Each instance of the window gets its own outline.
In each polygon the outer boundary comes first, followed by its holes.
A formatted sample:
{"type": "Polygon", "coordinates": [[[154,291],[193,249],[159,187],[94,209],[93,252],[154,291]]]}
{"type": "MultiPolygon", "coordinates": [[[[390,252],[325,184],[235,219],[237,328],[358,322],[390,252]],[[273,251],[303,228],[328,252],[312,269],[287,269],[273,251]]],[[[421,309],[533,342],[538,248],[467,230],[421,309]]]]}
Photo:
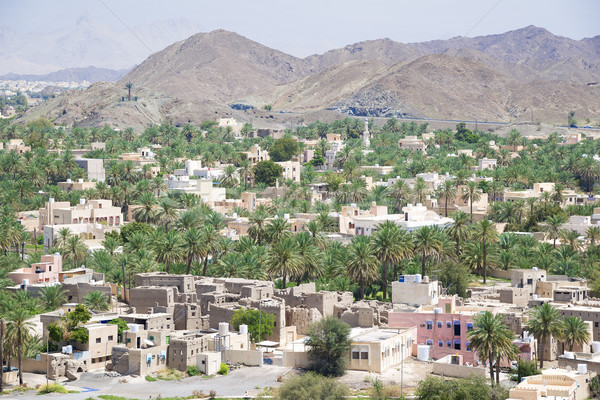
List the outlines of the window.
{"type": "Polygon", "coordinates": [[[449,328],[453,327],[452,326],[452,325],[451,321],[447,321],[446,323],[446,327],[449,328]]]}
{"type": "Polygon", "coordinates": [[[471,351],[471,347],[470,342],[466,342],[465,345],[466,347],[466,351],[471,351]]]}
{"type": "Polygon", "coordinates": [[[154,340],[154,336],[150,336],[149,339],[150,340],[154,341],[152,340],[154,340]]]}
{"type": "Polygon", "coordinates": [[[426,345],[431,346],[433,344],[432,339],[431,341],[430,339],[426,341],[426,345]]]}
{"type": "Polygon", "coordinates": [[[594,322],[594,327],[597,328],[599,327],[599,322],[594,322]]]}
{"type": "Polygon", "coordinates": [[[527,284],[532,284],[533,283],[533,279],[527,279],[527,284]]]}
{"type": "Polygon", "coordinates": [[[440,321],[437,322],[437,327],[440,328],[442,328],[442,322],[440,321]]]}
{"type": "Polygon", "coordinates": [[[108,341],[113,341],[114,339],[113,340],[113,335],[109,335],[108,337],[108,341]]]}
{"type": "Polygon", "coordinates": [[[451,341],[447,341],[446,343],[448,348],[451,348],[452,346],[452,342],[451,341]]]}
{"type": "Polygon", "coordinates": [[[126,341],[126,343],[130,343],[131,342],[131,338],[127,338],[126,341]]]}
{"type": "Polygon", "coordinates": [[[474,330],[473,329],[473,323],[466,323],[467,332],[468,331],[474,330]]]}
{"type": "Polygon", "coordinates": [[[444,342],[440,340],[438,342],[438,347],[442,347],[444,346],[444,342]]]}
{"type": "Polygon", "coordinates": [[[431,321],[426,321],[427,330],[431,330],[433,327],[433,322],[431,321]]]}
{"type": "Polygon", "coordinates": [[[96,343],[101,343],[101,338],[96,338],[96,343]]]}
{"type": "Polygon", "coordinates": [[[358,360],[359,358],[360,360],[360,352],[356,351],[353,351],[352,354],[352,359],[358,360]]]}
{"type": "Polygon", "coordinates": [[[361,355],[361,359],[366,360],[368,360],[369,356],[368,358],[368,352],[364,352],[364,351],[360,353],[361,355]]]}
{"type": "Polygon", "coordinates": [[[454,343],[454,349],[457,350],[461,350],[461,344],[460,340],[455,340],[454,343]]]}

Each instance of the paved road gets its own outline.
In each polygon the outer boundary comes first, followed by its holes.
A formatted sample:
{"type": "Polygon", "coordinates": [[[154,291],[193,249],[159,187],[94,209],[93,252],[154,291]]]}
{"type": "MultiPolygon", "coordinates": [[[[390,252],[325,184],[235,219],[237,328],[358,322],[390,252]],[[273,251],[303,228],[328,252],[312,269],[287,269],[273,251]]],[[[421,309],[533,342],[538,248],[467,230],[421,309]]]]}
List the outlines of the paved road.
{"type": "MultiPolygon", "coordinates": [[[[114,378],[104,376],[100,373],[84,373],[79,381],[65,383],[70,390],[83,390],[77,394],[52,394],[43,396],[44,399],[51,398],[71,400],[83,400],[103,394],[109,394],[123,396],[128,398],[143,399],[157,398],[159,394],[163,397],[172,396],[190,396],[195,391],[201,391],[208,395],[211,390],[215,390],[218,396],[245,396],[248,392],[255,393],[262,388],[280,386],[276,378],[289,372],[290,368],[275,366],[265,366],[261,367],[245,367],[232,371],[226,376],[216,376],[212,378],[204,378],[200,376],[192,377],[176,381],[163,381],[147,382],[143,377],[133,378],[127,376],[114,378]],[[125,378],[128,383],[118,383],[125,378]],[[84,391],[88,389],[99,389],[96,391],[84,391]]],[[[15,395],[11,397],[1,397],[6,398],[41,400],[40,396],[36,395],[35,391],[29,391],[21,395],[15,395]]],[[[24,374],[26,381],[28,374],[24,374]]]]}

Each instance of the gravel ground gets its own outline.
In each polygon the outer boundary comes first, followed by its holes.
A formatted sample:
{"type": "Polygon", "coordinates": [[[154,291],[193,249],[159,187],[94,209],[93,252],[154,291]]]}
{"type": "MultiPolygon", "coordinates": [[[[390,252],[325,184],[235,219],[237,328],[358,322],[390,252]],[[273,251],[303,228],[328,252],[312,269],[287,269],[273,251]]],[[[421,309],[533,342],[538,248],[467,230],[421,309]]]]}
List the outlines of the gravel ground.
{"type": "MultiPolygon", "coordinates": [[[[70,390],[80,390],[82,393],[72,394],[50,394],[42,397],[73,400],[82,400],[102,394],[110,394],[139,399],[155,399],[159,394],[163,397],[172,396],[190,396],[195,391],[201,391],[207,394],[214,389],[218,396],[243,396],[247,394],[256,394],[264,388],[280,386],[277,378],[290,372],[290,368],[275,366],[263,366],[262,368],[256,367],[246,367],[231,371],[228,375],[206,378],[199,376],[187,378],[177,381],[162,381],[148,382],[142,377],[132,378],[131,376],[115,377],[104,376],[104,372],[83,373],[80,379],[76,381],[63,383],[70,390]]],[[[44,375],[24,374],[25,381],[31,386],[45,383],[44,375]]],[[[2,399],[32,399],[40,400],[35,391],[29,391],[22,394],[17,394],[6,397],[2,396],[2,399]]]]}

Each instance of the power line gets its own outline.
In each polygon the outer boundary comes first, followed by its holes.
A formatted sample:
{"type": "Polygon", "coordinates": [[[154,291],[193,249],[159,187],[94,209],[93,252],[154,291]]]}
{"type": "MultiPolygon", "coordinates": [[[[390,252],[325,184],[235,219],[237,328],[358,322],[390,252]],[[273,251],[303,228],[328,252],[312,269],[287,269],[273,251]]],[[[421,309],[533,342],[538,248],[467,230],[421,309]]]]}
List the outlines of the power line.
{"type": "Polygon", "coordinates": [[[498,0],[479,20],[467,31],[464,36],[468,36],[487,16],[500,4],[502,0],[498,0]]]}

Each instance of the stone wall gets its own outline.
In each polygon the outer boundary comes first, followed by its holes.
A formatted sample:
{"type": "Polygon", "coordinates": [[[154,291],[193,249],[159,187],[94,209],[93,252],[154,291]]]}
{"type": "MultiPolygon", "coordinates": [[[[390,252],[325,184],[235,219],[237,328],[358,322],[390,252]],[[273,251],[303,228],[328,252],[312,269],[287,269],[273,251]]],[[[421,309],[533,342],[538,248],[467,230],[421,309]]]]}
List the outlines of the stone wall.
{"type": "Polygon", "coordinates": [[[161,306],[169,307],[174,305],[178,293],[176,288],[172,287],[136,287],[131,289],[129,294],[130,302],[130,307],[134,307],[145,311],[148,307],[161,306]]]}

